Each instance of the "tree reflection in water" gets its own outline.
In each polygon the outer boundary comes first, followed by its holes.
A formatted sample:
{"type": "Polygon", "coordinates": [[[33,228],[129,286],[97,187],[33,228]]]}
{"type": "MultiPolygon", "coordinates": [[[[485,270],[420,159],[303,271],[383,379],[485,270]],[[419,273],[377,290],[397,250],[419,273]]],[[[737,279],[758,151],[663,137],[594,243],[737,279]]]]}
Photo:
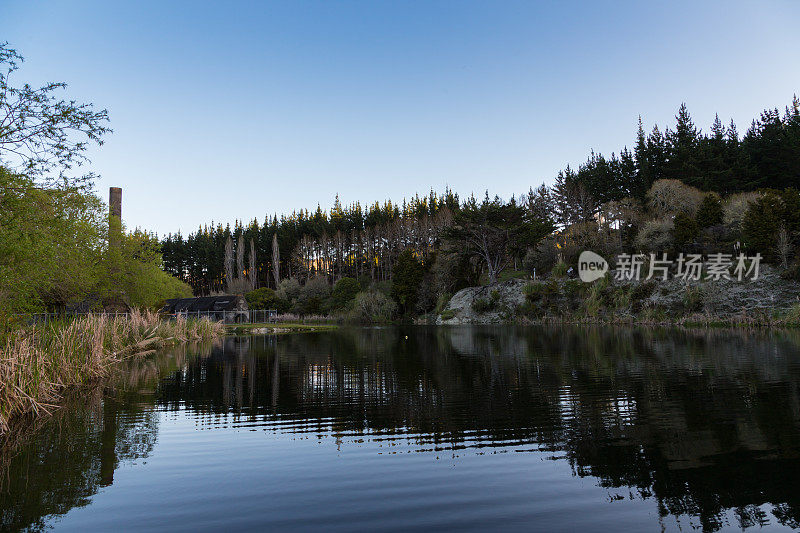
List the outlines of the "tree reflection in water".
{"type": "Polygon", "coordinates": [[[41,523],[41,517],[85,504],[98,487],[111,482],[117,463],[146,456],[154,446],[158,419],[154,410],[187,410],[198,425],[208,428],[246,427],[335,438],[342,447],[361,438],[417,452],[451,450],[455,454],[539,450],[569,462],[575,476],[591,476],[603,487],[625,488],[642,498],[655,498],[661,515],[696,516],[707,531],[721,528],[724,513],[732,508],[741,528],[773,522],[800,528],[800,412],[800,338],[796,332],[775,333],[598,328],[410,327],[402,328],[345,329],[327,333],[227,338],[190,359],[159,358],[151,372],[99,407],[83,406],[67,410],[38,434],[9,464],[9,490],[2,495],[3,527],[41,523]],[[151,386],[156,394],[142,394],[151,386]]]}

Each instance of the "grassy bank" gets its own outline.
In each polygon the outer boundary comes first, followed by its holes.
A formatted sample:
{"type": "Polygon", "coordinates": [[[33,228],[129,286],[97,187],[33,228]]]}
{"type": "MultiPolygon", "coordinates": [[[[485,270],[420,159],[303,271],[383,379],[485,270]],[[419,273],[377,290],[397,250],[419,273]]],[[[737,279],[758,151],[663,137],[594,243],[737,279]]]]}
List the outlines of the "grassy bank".
{"type": "Polygon", "coordinates": [[[225,334],[222,325],[208,320],[164,320],[155,313],[135,311],[128,316],[116,317],[103,315],[89,316],[41,325],[33,325],[13,330],[1,341],[2,353],[0,357],[0,433],[7,431],[13,419],[27,415],[37,415],[47,413],[59,402],[65,389],[87,385],[107,376],[114,363],[135,355],[147,354],[166,344],[196,340],[206,340],[225,334]]]}
{"type": "Polygon", "coordinates": [[[337,324],[311,323],[260,323],[236,325],[226,325],[226,333],[243,335],[250,334],[278,334],[298,332],[328,331],[338,328],[337,324]]]}

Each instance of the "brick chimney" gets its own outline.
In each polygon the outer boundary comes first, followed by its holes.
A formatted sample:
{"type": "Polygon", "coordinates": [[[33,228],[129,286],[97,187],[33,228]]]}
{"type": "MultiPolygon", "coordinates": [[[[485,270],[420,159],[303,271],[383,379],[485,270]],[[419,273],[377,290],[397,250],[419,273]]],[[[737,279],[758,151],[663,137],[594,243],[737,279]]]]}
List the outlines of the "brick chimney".
{"type": "Polygon", "coordinates": [[[122,207],[122,188],[116,187],[110,187],[109,192],[109,242],[111,243],[116,241],[118,236],[122,230],[122,223],[121,219],[122,207]]]}

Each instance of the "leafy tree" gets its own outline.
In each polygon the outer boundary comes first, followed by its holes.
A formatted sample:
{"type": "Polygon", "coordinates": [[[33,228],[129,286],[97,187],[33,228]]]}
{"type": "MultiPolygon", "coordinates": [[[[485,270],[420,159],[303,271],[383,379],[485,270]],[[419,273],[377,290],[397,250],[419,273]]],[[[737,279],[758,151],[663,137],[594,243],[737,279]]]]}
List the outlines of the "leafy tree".
{"type": "Polygon", "coordinates": [[[349,315],[350,319],[355,321],[367,323],[380,323],[392,321],[397,313],[397,305],[394,300],[388,297],[380,291],[372,290],[357,293],[355,298],[349,315]]]}
{"type": "Polygon", "coordinates": [[[282,313],[288,311],[290,307],[289,302],[283,299],[271,288],[263,287],[244,294],[250,309],[274,309],[282,313]]]}
{"type": "Polygon", "coordinates": [[[348,277],[344,277],[336,282],[330,295],[328,305],[330,309],[335,310],[345,309],[353,300],[361,288],[359,283],[356,279],[348,277]]]}
{"type": "Polygon", "coordinates": [[[485,267],[490,284],[496,282],[498,276],[507,266],[510,260],[509,249],[525,231],[524,222],[524,210],[515,203],[504,204],[498,197],[490,201],[488,194],[480,205],[472,197],[454,217],[453,224],[444,231],[445,239],[467,257],[478,260],[485,267]]]}
{"type": "Polygon", "coordinates": [[[423,267],[419,260],[414,256],[414,251],[407,249],[400,254],[395,262],[390,293],[391,296],[398,305],[401,314],[408,314],[415,309],[419,285],[422,281],[424,273],[423,267]]]}
{"type": "Polygon", "coordinates": [[[111,132],[107,125],[108,115],[106,110],[95,110],[92,104],[80,104],[73,100],[61,100],[53,94],[67,86],[63,83],[48,83],[36,89],[27,84],[17,87],[10,83],[10,78],[19,68],[24,59],[16,50],[8,47],[8,43],[0,43],[0,163],[13,171],[50,182],[57,176],[62,185],[66,182],[71,185],[91,180],[91,175],[78,180],[69,175],[70,170],[87,162],[86,151],[91,141],[101,146],[104,135],[111,132]]]}
{"type": "Polygon", "coordinates": [[[302,315],[308,315],[319,314],[323,312],[323,304],[331,292],[331,288],[327,280],[324,276],[317,276],[307,281],[300,290],[294,306],[296,312],[302,315]]]}
{"type": "Polygon", "coordinates": [[[35,187],[31,178],[12,173],[0,167],[0,250],[0,311],[24,312],[67,307],[98,308],[112,303],[151,307],[167,298],[189,296],[192,292],[187,285],[163,271],[159,243],[155,236],[138,230],[128,234],[121,227],[112,247],[106,241],[109,231],[105,208],[98,197],[78,187],[43,189],[35,187]]]}

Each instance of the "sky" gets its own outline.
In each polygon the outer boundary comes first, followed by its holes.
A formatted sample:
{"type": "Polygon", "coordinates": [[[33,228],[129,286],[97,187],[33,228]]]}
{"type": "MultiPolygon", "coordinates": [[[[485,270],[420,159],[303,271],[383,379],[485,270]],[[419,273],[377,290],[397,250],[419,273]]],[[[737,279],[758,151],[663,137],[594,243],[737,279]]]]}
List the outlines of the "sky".
{"type": "Polygon", "coordinates": [[[607,155],[633,145],[639,114],[646,128],[670,126],[681,101],[686,103],[697,125],[707,131],[717,112],[725,123],[734,118],[741,133],[764,108],[785,107],[800,88],[800,1],[648,2],[295,1],[265,2],[140,1],[134,2],[0,0],[0,37],[27,59],[15,79],[35,83],[62,81],[69,84],[64,96],[108,109],[114,133],[90,153],[100,195],[107,200],[109,186],[123,187],[123,218],[128,228],[139,227],[163,234],[180,231],[185,234],[211,222],[233,223],[332,205],[337,193],[344,204],[404,199],[449,187],[462,196],[490,194],[507,198],[553,180],[562,167],[582,163],[592,149],[607,155]]]}

